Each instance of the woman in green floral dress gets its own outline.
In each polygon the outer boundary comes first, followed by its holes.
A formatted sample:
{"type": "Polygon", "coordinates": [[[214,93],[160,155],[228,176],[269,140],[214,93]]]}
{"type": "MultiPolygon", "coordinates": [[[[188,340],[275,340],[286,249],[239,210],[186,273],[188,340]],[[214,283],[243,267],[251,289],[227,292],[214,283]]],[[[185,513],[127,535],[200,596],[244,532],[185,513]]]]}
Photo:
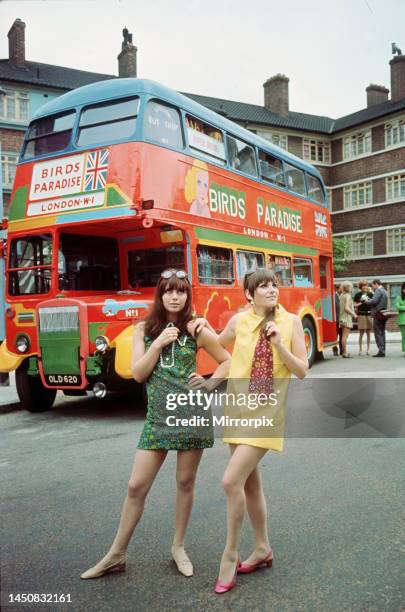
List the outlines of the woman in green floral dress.
{"type": "Polygon", "coordinates": [[[112,571],[124,571],[126,564],[126,551],[135,528],[142,515],[146,497],[170,449],[177,451],[176,481],[177,485],[176,506],[176,523],[172,549],[172,555],[178,569],[185,576],[193,575],[193,566],[184,548],[184,539],[192,508],[196,475],[204,448],[213,447],[213,432],[206,410],[191,403],[176,401],[177,394],[189,394],[190,390],[201,389],[209,392],[229,372],[230,356],[210,331],[203,328],[195,339],[188,331],[192,316],[192,303],[191,286],[184,271],[170,270],[163,271],[157,286],[154,303],[147,319],[134,327],[132,363],[134,379],[141,383],[146,381],[148,400],[148,409],[145,423],[139,442],[117,533],[109,551],[97,564],[81,575],[83,579],[96,578],[112,571]],[[206,380],[196,373],[196,353],[199,348],[204,348],[219,364],[211,378],[206,380]],[[198,417],[199,426],[187,426],[184,419],[198,417]]]}

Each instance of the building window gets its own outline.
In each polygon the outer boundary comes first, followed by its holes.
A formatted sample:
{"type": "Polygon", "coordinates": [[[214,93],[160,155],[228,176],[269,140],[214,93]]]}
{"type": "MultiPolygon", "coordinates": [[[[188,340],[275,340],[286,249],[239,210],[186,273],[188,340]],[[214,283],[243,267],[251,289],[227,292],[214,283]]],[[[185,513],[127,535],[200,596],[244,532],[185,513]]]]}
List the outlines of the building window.
{"type": "Polygon", "coordinates": [[[327,200],[328,208],[331,212],[332,208],[332,194],[333,190],[330,188],[326,187],[327,200]]]}
{"type": "Polygon", "coordinates": [[[15,121],[28,122],[29,108],[29,99],[27,93],[15,90],[5,89],[6,95],[4,96],[0,96],[0,118],[9,121],[15,121]]]}
{"type": "Polygon", "coordinates": [[[18,156],[12,153],[4,153],[1,157],[2,174],[3,184],[4,188],[12,188],[13,183],[15,175],[18,156]]]}
{"type": "Polygon", "coordinates": [[[345,238],[347,242],[347,250],[346,254],[345,254],[347,258],[354,258],[369,256],[373,256],[373,232],[363,233],[351,234],[342,236],[342,238],[345,238]]]}
{"type": "Polygon", "coordinates": [[[314,162],[325,163],[330,163],[330,143],[314,139],[303,139],[303,158],[310,161],[314,162]]]}
{"type": "Polygon", "coordinates": [[[386,200],[389,201],[405,199],[405,174],[397,175],[386,178],[386,200]]]}
{"type": "Polygon", "coordinates": [[[386,230],[386,248],[387,254],[401,254],[405,253],[405,226],[402,227],[391,229],[386,230]]]}
{"type": "Polygon", "coordinates": [[[401,143],[405,143],[405,119],[403,118],[385,124],[385,146],[388,147],[396,145],[401,143]]]}
{"type": "Polygon", "coordinates": [[[287,135],[281,133],[266,131],[262,131],[258,130],[256,133],[263,138],[269,141],[273,144],[285,150],[288,150],[288,139],[287,135]]]}
{"type": "Polygon", "coordinates": [[[349,159],[354,158],[371,152],[371,131],[366,131],[347,137],[343,139],[343,159],[349,159]]]}
{"type": "Polygon", "coordinates": [[[360,183],[344,187],[343,193],[344,197],[344,208],[347,209],[355,208],[367,205],[372,204],[372,185],[370,181],[366,183],[360,183]]]}

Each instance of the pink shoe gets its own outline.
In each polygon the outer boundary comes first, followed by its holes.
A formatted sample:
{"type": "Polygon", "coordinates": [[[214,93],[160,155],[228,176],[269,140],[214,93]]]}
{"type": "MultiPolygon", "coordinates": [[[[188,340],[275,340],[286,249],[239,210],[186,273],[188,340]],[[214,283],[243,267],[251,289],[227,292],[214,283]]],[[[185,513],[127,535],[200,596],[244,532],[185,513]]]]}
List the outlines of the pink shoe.
{"type": "Polygon", "coordinates": [[[266,557],[260,561],[254,564],[241,563],[237,569],[237,573],[246,574],[251,573],[262,567],[267,567],[271,568],[273,563],[274,558],[272,549],[271,548],[266,557]]]}
{"type": "Polygon", "coordinates": [[[238,555],[235,570],[234,576],[231,582],[227,583],[219,580],[218,579],[215,585],[215,590],[214,588],[215,593],[222,594],[229,591],[235,587],[237,580],[237,576],[238,570],[241,565],[239,553],[238,555]]]}

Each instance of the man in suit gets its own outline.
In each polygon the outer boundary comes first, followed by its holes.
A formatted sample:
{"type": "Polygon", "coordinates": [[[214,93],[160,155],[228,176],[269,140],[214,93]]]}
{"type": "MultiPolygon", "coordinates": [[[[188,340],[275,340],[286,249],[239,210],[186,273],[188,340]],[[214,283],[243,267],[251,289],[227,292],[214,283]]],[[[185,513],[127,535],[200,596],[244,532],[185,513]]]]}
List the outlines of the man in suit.
{"type": "Polygon", "coordinates": [[[373,298],[366,301],[367,305],[370,309],[373,320],[373,328],[375,339],[379,352],[372,357],[385,357],[386,349],[386,345],[385,328],[387,319],[382,312],[387,309],[388,300],[387,293],[379,279],[375,279],[372,283],[374,294],[373,298]]]}

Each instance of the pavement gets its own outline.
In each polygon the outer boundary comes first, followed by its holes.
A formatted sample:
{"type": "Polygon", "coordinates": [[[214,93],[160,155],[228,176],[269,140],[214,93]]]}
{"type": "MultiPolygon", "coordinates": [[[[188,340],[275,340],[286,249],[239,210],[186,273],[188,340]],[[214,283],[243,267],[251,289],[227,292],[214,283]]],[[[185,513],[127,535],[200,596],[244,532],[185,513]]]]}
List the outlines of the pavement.
{"type": "MultiPolygon", "coordinates": [[[[0,385],[0,414],[19,408],[19,401],[15,385],[15,375],[12,371],[10,375],[10,382],[9,386],[4,386],[0,385]]],[[[395,354],[398,350],[398,345],[401,349],[401,332],[386,332],[387,353],[388,357],[392,351],[392,345],[395,345],[395,354]]],[[[358,335],[354,333],[349,336],[348,345],[350,348],[351,353],[354,357],[357,355],[358,343],[358,335]]],[[[371,348],[371,355],[373,355],[377,350],[374,340],[372,337],[371,348]]],[[[328,349],[323,353],[330,356],[332,352],[332,349],[328,349]]],[[[58,392],[57,400],[63,397],[62,393],[58,392]]],[[[402,367],[402,361],[398,364],[402,367]]],[[[374,364],[370,369],[375,368],[374,364]]],[[[362,346],[365,346],[364,341],[362,346]]]]}

